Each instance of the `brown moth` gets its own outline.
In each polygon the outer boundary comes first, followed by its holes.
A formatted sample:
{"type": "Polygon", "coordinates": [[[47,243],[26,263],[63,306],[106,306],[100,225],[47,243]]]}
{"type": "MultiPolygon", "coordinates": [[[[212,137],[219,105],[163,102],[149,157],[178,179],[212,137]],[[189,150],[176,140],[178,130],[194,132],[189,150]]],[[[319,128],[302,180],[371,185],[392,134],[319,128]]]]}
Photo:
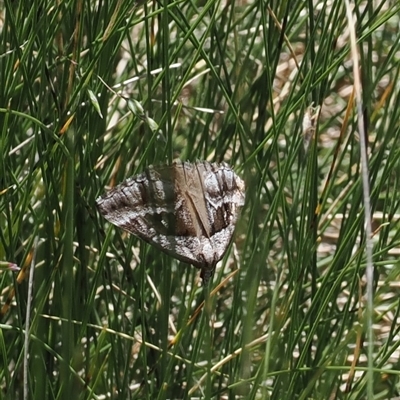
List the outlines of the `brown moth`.
{"type": "Polygon", "coordinates": [[[201,269],[202,282],[207,283],[213,274],[217,263],[224,255],[231,241],[237,219],[245,200],[244,183],[226,163],[221,164],[199,161],[194,163],[180,162],[158,167],[149,167],[141,174],[131,177],[95,201],[103,216],[113,224],[133,234],[179,260],[183,261],[201,269]]]}

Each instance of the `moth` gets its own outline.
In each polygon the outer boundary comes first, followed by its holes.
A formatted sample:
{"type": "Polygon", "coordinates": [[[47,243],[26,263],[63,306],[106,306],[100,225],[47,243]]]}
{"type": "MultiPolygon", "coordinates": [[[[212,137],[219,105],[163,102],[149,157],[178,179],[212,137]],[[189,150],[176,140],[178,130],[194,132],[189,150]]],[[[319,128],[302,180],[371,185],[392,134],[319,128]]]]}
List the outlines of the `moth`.
{"type": "Polygon", "coordinates": [[[131,177],[96,200],[97,207],[106,220],[140,238],[173,257],[201,269],[201,277],[205,285],[213,275],[217,262],[222,259],[231,241],[237,219],[245,200],[245,184],[226,163],[219,164],[202,161],[194,162],[176,162],[172,164],[156,167],[150,166],[141,174],[131,177]]]}

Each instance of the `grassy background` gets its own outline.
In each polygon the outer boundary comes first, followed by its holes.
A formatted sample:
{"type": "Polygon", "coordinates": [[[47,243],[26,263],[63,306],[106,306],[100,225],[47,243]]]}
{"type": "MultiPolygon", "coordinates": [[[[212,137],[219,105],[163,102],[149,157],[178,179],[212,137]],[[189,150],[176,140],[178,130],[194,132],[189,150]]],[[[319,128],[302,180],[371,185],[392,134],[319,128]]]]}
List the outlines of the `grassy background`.
{"type": "Polygon", "coordinates": [[[227,398],[266,399],[393,399],[400,396],[399,370],[398,277],[400,272],[399,177],[399,2],[393,1],[360,2],[353,6],[358,44],[371,190],[374,307],[371,325],[366,315],[366,241],[360,160],[360,136],[355,105],[351,100],[354,78],[345,2],[196,2],[136,3],[125,1],[89,2],[6,1],[0,1],[0,262],[14,262],[23,268],[20,274],[5,270],[1,272],[0,378],[1,398],[73,399],[134,399],[227,398]],[[209,289],[217,293],[206,296],[196,269],[172,259],[106,222],[95,210],[95,199],[109,187],[142,170],[147,165],[168,163],[176,159],[227,161],[247,183],[246,203],[237,227],[233,245],[218,268],[209,289]],[[314,138],[302,128],[311,106],[317,107],[314,138]],[[322,192],[321,214],[313,217],[322,192]],[[205,297],[205,307],[194,313],[205,297]],[[365,335],[373,328],[373,341],[365,335]]]}

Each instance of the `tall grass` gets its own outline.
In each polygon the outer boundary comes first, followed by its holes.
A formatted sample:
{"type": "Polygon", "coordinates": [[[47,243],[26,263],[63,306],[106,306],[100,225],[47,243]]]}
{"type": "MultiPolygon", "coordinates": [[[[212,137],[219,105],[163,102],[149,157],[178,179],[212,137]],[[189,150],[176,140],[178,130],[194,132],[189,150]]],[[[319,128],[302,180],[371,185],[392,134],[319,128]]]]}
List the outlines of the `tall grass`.
{"type": "Polygon", "coordinates": [[[133,3],[125,1],[95,2],[10,2],[0,2],[0,257],[1,267],[0,384],[3,398],[72,399],[96,398],[141,399],[219,398],[274,399],[393,399],[399,395],[398,288],[400,235],[399,212],[399,43],[399,4],[393,0],[352,4],[362,87],[362,101],[368,150],[368,167],[373,235],[366,237],[358,118],[354,99],[354,63],[344,2],[201,2],[133,3]],[[169,163],[177,159],[228,162],[246,182],[246,201],[233,242],[208,288],[201,287],[199,271],[170,257],[107,223],[94,208],[97,196],[147,166],[169,163]],[[366,316],[366,242],[371,239],[374,266],[372,323],[366,316]],[[9,261],[23,268],[19,274],[6,269],[9,261]],[[312,115],[314,125],[305,131],[302,122],[312,115]],[[28,285],[32,284],[32,302],[28,302],[28,285]]]}

